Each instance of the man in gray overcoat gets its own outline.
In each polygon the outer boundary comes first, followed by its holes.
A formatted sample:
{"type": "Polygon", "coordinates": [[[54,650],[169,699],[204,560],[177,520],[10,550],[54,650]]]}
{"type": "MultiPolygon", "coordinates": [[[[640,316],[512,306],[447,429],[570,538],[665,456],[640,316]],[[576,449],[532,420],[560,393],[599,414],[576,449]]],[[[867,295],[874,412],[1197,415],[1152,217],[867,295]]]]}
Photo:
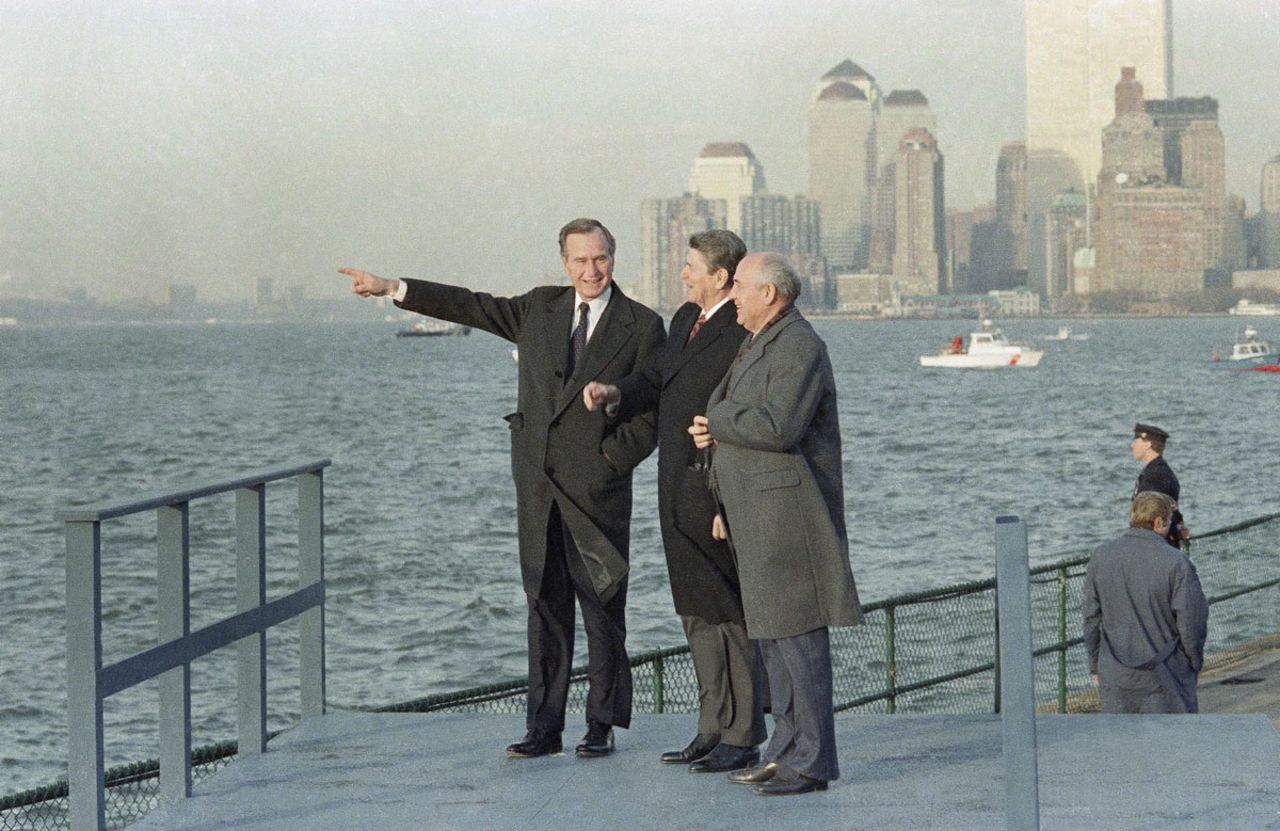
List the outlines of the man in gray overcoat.
{"type": "Polygon", "coordinates": [[[1197,713],[1197,680],[1202,664],[1209,609],[1192,560],[1165,541],[1176,503],[1167,494],[1146,490],[1137,494],[1132,502],[1130,528],[1116,539],[1095,549],[1087,568],[1082,601],[1083,633],[1094,683],[1098,683],[1103,713],[1197,713]]]}
{"type": "Polygon", "coordinates": [[[781,254],[748,255],[739,266],[732,292],[740,323],[749,333],[732,367],[711,395],[705,416],[696,416],[690,430],[698,447],[712,447],[711,480],[723,513],[716,517],[715,534],[727,536],[736,556],[748,635],[759,644],[770,686],[774,732],[759,766],[728,774],[732,781],[753,785],[761,795],[790,795],[822,790],[839,775],[835,743],[829,627],[856,625],[863,620],[849,560],[844,511],[841,443],[834,376],[825,345],[793,304],[801,291],[798,276],[781,254]]]}

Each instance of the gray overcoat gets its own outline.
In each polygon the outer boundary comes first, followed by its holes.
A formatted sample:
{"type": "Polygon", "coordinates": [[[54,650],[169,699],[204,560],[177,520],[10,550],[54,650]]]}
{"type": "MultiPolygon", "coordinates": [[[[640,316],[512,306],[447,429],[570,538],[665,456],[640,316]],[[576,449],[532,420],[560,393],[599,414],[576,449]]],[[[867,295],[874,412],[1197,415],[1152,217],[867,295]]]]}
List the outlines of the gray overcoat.
{"type": "Polygon", "coordinates": [[[1097,673],[1101,685],[1140,693],[1165,692],[1169,712],[1197,712],[1197,677],[1202,665],[1209,608],[1192,561],[1150,529],[1129,529],[1116,539],[1097,548],[1090,558],[1083,588],[1082,604],[1083,632],[1091,672],[1097,673]]]}
{"type": "Polygon", "coordinates": [[[571,375],[566,370],[576,295],[572,286],[542,287],[510,299],[434,282],[407,280],[408,290],[402,308],[487,331],[517,344],[519,357],[518,410],[505,417],[510,427],[512,466],[517,498],[519,545],[524,590],[531,597],[539,597],[546,557],[548,519],[554,501],[581,554],[598,596],[605,602],[617,592],[629,572],[629,533],[632,505],[632,471],[656,446],[656,420],[652,412],[624,420],[610,420],[603,411],[589,412],[582,402],[582,388],[591,380],[614,384],[648,361],[664,340],[663,320],[654,312],[625,296],[617,285],[580,362],[571,375]]]}
{"type": "Polygon", "coordinates": [[[856,625],[863,620],[850,563],[844,512],[841,441],[834,376],[825,345],[799,311],[792,308],[745,345],[738,361],[712,393],[707,410],[708,426],[716,442],[712,464],[712,484],[723,509],[738,567],[746,623],[750,637],[777,639],[807,633],[824,627],[856,625]]]}

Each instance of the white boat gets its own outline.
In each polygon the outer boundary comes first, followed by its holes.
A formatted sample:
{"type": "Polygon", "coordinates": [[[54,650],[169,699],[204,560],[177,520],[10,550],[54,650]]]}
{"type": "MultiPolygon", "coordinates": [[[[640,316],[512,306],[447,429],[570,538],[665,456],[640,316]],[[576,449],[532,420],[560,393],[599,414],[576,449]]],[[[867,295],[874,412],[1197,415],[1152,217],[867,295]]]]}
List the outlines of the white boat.
{"type": "MultiPolygon", "coordinates": [[[[1280,354],[1271,343],[1259,337],[1258,332],[1251,326],[1247,326],[1244,331],[1244,338],[1233,344],[1231,355],[1226,361],[1231,362],[1244,362],[1256,364],[1276,363],[1280,354]]],[[[1222,361],[1221,356],[1214,352],[1214,361],[1222,361]]]]}
{"type": "Polygon", "coordinates": [[[1081,341],[1089,339],[1089,333],[1073,333],[1069,326],[1060,326],[1056,335],[1047,337],[1051,340],[1064,341],[1074,340],[1075,341],[1081,341]]]}
{"type": "Polygon", "coordinates": [[[409,329],[396,331],[396,337],[427,337],[450,336],[464,336],[469,334],[471,328],[455,323],[433,319],[419,320],[409,329]]]}
{"type": "Polygon", "coordinates": [[[1235,306],[1228,310],[1230,315],[1251,316],[1275,316],[1280,315],[1280,304],[1255,303],[1245,299],[1241,299],[1235,306]]]}
{"type": "Polygon", "coordinates": [[[992,327],[990,321],[984,321],[982,330],[970,333],[967,344],[961,336],[957,336],[939,354],[920,356],[920,364],[925,367],[968,368],[1036,367],[1045,353],[1029,346],[1010,342],[1000,329],[992,327]]]}

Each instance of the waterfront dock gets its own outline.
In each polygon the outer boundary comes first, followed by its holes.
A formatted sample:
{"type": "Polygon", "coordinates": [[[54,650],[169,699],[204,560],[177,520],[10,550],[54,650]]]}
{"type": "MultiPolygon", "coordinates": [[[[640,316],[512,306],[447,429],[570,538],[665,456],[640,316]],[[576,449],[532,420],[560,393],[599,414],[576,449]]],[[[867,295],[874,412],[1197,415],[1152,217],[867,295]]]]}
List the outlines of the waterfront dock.
{"type": "MultiPolygon", "coordinates": [[[[656,762],[661,751],[684,745],[691,726],[690,715],[638,715],[631,730],[619,732],[617,752],[606,759],[578,759],[570,753],[532,760],[507,759],[501,749],[524,731],[522,716],[338,713],[308,720],[272,741],[265,755],[239,759],[198,786],[192,799],[161,807],[131,826],[136,831],[375,829],[380,831],[512,828],[563,831],[604,827],[628,829],[936,829],[984,831],[1005,826],[1000,720],[994,715],[843,715],[836,719],[843,777],[826,792],[791,798],[763,798],[719,775],[698,775],[656,762]]],[[[1143,716],[1045,715],[1037,718],[1041,828],[1059,831],[1158,829],[1220,831],[1280,828],[1280,736],[1262,715],[1143,716]]],[[[568,747],[576,740],[576,724],[565,734],[568,747]]]]}

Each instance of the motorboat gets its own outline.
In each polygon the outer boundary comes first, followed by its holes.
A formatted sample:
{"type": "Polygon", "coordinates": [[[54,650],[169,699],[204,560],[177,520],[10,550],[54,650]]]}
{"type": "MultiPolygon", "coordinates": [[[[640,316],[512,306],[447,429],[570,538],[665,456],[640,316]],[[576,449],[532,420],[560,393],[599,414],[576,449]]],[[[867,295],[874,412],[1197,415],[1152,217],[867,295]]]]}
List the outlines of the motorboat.
{"type": "Polygon", "coordinates": [[[410,329],[404,329],[396,331],[396,337],[427,337],[450,336],[463,336],[469,334],[470,328],[463,325],[440,320],[429,319],[416,322],[410,329]]]}
{"type": "Polygon", "coordinates": [[[1073,340],[1078,341],[1086,340],[1090,337],[1088,333],[1073,333],[1069,326],[1060,326],[1056,335],[1048,337],[1052,340],[1063,341],[1073,340]]]}
{"type": "Polygon", "coordinates": [[[1010,342],[1000,329],[993,327],[990,321],[983,321],[982,330],[970,333],[967,341],[961,336],[956,336],[939,354],[920,356],[920,364],[925,367],[968,368],[1036,367],[1045,353],[1026,345],[1010,342]]]}
{"type": "Polygon", "coordinates": [[[1232,308],[1228,310],[1229,314],[1240,316],[1280,316],[1280,304],[1258,303],[1250,301],[1246,299],[1241,299],[1232,308]]]}
{"type": "MultiPolygon", "coordinates": [[[[1263,340],[1252,326],[1247,326],[1244,331],[1244,338],[1233,344],[1232,350],[1227,362],[1242,362],[1252,364],[1276,364],[1280,354],[1270,342],[1263,340]]],[[[1215,352],[1213,358],[1216,363],[1223,360],[1221,356],[1215,352]]]]}

